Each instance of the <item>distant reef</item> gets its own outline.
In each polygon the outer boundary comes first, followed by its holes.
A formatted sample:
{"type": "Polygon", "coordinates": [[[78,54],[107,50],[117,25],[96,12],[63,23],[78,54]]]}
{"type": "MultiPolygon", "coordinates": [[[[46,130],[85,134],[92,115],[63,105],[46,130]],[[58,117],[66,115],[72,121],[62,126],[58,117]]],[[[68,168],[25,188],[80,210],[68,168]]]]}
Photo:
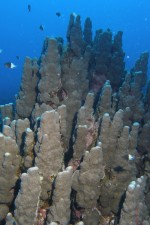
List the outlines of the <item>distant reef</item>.
{"type": "Polygon", "coordinates": [[[11,104],[0,106],[1,117],[0,154],[0,224],[13,225],[116,225],[150,225],[150,84],[147,80],[148,52],[142,53],[131,70],[126,72],[124,60],[125,53],[122,48],[122,31],[114,35],[109,29],[105,31],[100,29],[96,31],[94,38],[92,38],[92,21],[87,17],[82,30],[80,16],[71,15],[67,32],[67,42],[65,46],[61,37],[53,38],[45,38],[40,59],[25,58],[21,84],[15,105],[11,104]]]}

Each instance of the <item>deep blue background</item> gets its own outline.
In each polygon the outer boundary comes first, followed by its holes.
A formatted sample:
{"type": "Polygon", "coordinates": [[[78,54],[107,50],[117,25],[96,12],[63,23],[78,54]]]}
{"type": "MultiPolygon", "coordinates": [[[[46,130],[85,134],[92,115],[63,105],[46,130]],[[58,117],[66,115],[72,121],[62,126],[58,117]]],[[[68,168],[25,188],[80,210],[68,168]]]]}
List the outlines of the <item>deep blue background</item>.
{"type": "Polygon", "coordinates": [[[25,56],[35,57],[39,57],[42,49],[43,42],[46,36],[61,36],[65,38],[70,13],[74,12],[81,15],[83,24],[85,19],[88,15],[92,19],[93,25],[93,31],[100,28],[105,29],[110,28],[114,33],[119,30],[123,30],[123,48],[126,53],[126,68],[130,69],[134,64],[136,59],[139,57],[140,53],[146,50],[150,51],[150,0],[82,0],[0,0],[0,47],[3,51],[0,55],[0,105],[14,101],[14,97],[19,88],[22,74],[23,64],[25,56]],[[4,62],[11,61],[17,65],[17,68],[12,70],[4,68],[4,62]],[[39,27],[41,24],[45,26],[44,31],[40,31],[39,27]],[[62,16],[58,18],[55,14],[57,12],[61,12],[62,16]],[[31,6],[31,11],[29,14],[27,7],[29,3],[31,6]],[[16,58],[17,54],[20,58],[18,61],[16,58]]]}

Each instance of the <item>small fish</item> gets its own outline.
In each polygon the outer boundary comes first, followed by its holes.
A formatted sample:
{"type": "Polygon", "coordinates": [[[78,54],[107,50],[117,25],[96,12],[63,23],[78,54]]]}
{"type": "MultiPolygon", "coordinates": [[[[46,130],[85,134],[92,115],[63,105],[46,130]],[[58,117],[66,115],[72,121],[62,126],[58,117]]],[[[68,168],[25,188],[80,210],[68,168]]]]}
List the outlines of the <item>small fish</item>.
{"type": "Polygon", "coordinates": [[[19,61],[20,58],[17,54],[16,59],[18,59],[19,61]]]}
{"type": "Polygon", "coordinates": [[[61,13],[60,12],[56,12],[56,14],[59,18],[61,15],[61,13]]]}
{"type": "Polygon", "coordinates": [[[2,53],[2,51],[4,50],[0,49],[0,53],[2,53]]]}
{"type": "Polygon", "coordinates": [[[39,28],[42,32],[44,30],[44,26],[42,25],[40,25],[39,28]]]}
{"type": "Polygon", "coordinates": [[[11,62],[7,62],[3,65],[7,68],[12,69],[16,67],[17,66],[13,63],[11,62]]]}
{"type": "Polygon", "coordinates": [[[31,12],[31,6],[32,5],[28,4],[28,12],[31,12]]]}

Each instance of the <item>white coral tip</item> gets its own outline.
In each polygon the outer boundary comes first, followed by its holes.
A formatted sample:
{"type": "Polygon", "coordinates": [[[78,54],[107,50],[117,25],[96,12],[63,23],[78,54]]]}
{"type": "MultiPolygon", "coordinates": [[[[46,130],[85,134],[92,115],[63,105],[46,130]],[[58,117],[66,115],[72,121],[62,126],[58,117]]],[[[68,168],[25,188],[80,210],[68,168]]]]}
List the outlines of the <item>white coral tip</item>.
{"type": "Polygon", "coordinates": [[[12,155],[8,152],[6,152],[5,155],[6,157],[12,155]]]}

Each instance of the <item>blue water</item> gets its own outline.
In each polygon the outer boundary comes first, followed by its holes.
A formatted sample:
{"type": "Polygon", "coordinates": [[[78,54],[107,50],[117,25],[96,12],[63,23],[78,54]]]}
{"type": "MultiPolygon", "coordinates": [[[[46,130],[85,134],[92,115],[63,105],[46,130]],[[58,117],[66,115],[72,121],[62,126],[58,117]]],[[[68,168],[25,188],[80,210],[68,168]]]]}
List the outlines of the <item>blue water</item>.
{"type": "Polygon", "coordinates": [[[0,0],[0,47],[3,51],[0,54],[0,104],[3,104],[13,102],[18,91],[20,84],[25,56],[35,57],[39,57],[40,55],[44,39],[48,36],[61,36],[65,38],[70,13],[74,12],[81,15],[83,24],[86,17],[90,17],[93,23],[93,31],[100,28],[105,29],[110,28],[112,32],[116,32],[121,29],[124,33],[123,38],[123,48],[126,53],[126,68],[130,69],[142,51],[148,50],[150,53],[150,0],[91,0],[93,1],[87,0],[0,0]],[[17,65],[16,69],[11,70],[4,67],[4,62],[10,61],[17,65]],[[31,13],[28,12],[28,4],[31,4],[31,13]],[[40,25],[44,25],[44,32],[39,29],[40,25]],[[56,16],[56,12],[61,12],[61,17],[56,16]],[[15,58],[19,55],[19,59],[15,58]]]}

